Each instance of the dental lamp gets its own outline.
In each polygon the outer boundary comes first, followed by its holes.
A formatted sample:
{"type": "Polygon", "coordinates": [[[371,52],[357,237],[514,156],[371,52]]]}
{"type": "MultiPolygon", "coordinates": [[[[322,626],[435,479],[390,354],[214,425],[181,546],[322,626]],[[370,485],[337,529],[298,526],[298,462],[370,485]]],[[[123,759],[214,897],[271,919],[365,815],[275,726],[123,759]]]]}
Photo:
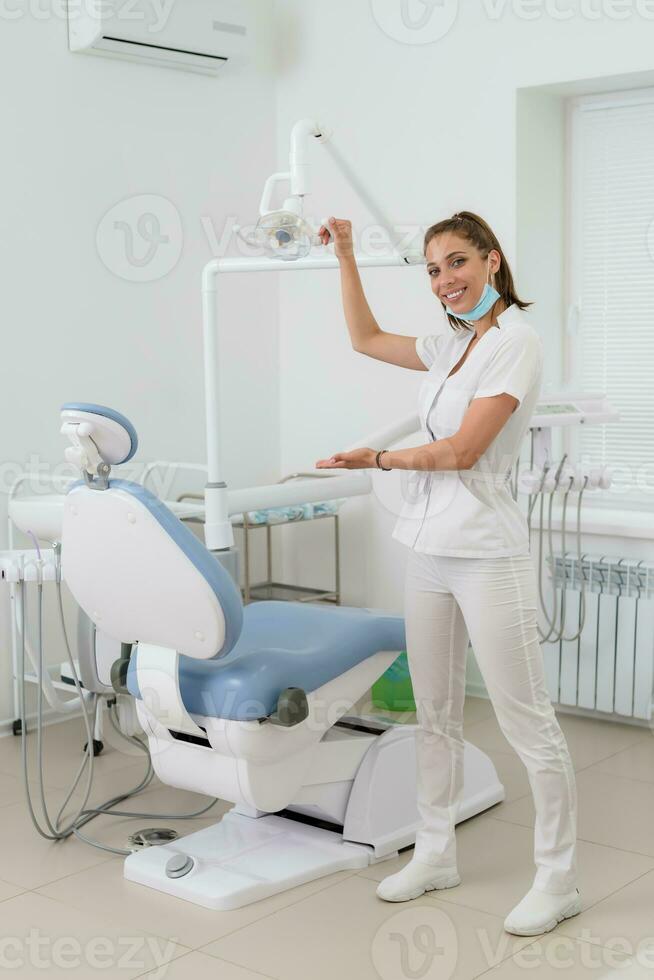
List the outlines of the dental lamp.
{"type": "MultiPolygon", "coordinates": [[[[233,491],[229,491],[223,479],[221,456],[219,367],[219,335],[220,323],[217,306],[218,278],[220,274],[242,272],[270,272],[337,269],[339,264],[337,257],[329,252],[319,257],[309,254],[311,246],[322,242],[303,218],[304,199],[309,191],[308,147],[313,139],[328,148],[331,157],[362,202],[378,223],[388,231],[391,247],[387,255],[354,257],[359,268],[415,265],[425,262],[421,250],[403,248],[384,213],[331,142],[329,133],[315,121],[304,118],[294,125],[291,136],[289,170],[269,177],[265,184],[260,206],[260,218],[252,237],[237,226],[238,235],[250,245],[257,245],[263,249],[263,257],[212,259],[204,268],[202,276],[206,438],[208,479],[205,489],[205,539],[207,546],[227,567],[234,568],[234,541],[230,514],[236,512],[233,491]],[[279,210],[270,210],[275,185],[284,180],[290,182],[290,195],[279,210]]],[[[369,474],[337,474],[321,481],[309,480],[257,487],[239,493],[239,510],[291,505],[295,503],[327,500],[369,493],[373,487],[369,474]]]]}
{"type": "Polygon", "coordinates": [[[267,258],[294,261],[307,257],[312,247],[322,245],[322,239],[304,218],[304,200],[310,189],[308,149],[312,140],[325,146],[337,167],[380,226],[387,230],[392,243],[407,264],[420,264],[425,261],[421,250],[401,248],[389,222],[367,190],[330,140],[330,132],[311,119],[302,119],[294,125],[291,135],[289,166],[288,171],[273,173],[265,182],[259,208],[259,218],[253,232],[249,233],[240,226],[234,227],[240,238],[250,246],[262,248],[267,258]],[[279,183],[290,183],[290,193],[279,210],[272,208],[272,198],[279,183]]]}

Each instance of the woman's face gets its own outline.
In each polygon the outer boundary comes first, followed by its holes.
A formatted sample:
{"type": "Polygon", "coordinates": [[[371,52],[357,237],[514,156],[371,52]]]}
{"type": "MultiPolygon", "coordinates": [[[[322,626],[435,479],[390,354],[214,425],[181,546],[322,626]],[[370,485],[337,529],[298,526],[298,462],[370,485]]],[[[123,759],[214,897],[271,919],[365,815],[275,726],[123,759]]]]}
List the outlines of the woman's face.
{"type": "Polygon", "coordinates": [[[488,257],[484,258],[475,246],[464,237],[451,233],[444,233],[435,237],[430,241],[426,251],[427,271],[431,281],[431,288],[436,297],[452,309],[455,314],[462,316],[473,309],[480,299],[489,275],[496,272],[500,264],[499,251],[491,250],[488,257]]]}

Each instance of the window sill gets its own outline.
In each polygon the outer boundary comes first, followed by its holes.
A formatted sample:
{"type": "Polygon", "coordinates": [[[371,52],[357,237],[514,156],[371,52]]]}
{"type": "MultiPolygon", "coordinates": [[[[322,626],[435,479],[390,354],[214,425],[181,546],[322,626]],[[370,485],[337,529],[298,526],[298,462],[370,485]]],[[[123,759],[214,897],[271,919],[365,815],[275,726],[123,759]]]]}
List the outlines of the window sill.
{"type": "MultiPolygon", "coordinates": [[[[639,511],[623,511],[612,509],[584,508],[582,504],[581,527],[583,535],[612,536],[654,540],[654,513],[639,511]]],[[[568,507],[566,515],[566,538],[576,530],[576,504],[568,507]]],[[[561,531],[561,508],[553,508],[552,527],[555,531],[561,531]]],[[[532,532],[538,529],[538,518],[535,514],[532,519],[532,532]]]]}

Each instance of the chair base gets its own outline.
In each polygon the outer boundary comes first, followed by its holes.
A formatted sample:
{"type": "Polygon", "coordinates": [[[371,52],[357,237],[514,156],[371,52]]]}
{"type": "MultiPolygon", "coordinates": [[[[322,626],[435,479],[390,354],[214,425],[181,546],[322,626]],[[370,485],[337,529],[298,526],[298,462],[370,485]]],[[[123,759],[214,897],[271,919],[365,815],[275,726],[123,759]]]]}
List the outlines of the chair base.
{"type": "Polygon", "coordinates": [[[373,847],[345,842],[339,833],[322,829],[273,814],[256,819],[232,811],[225,814],[218,823],[169,844],[147,848],[126,858],[123,872],[126,879],[213,910],[233,910],[310,881],[342,870],[363,868],[376,861],[373,847]],[[175,855],[189,855],[193,860],[193,868],[182,877],[172,878],[166,874],[166,865],[175,855]]]}
{"type": "MultiPolygon", "coordinates": [[[[248,816],[232,808],[218,823],[166,845],[150,847],[128,856],[124,866],[124,878],[210,909],[226,911],[239,908],[310,881],[343,870],[362,868],[396,856],[399,850],[414,843],[419,821],[415,801],[415,756],[412,726],[399,726],[379,737],[359,766],[346,808],[343,833],[275,814],[248,816]],[[193,862],[187,873],[172,878],[166,871],[170,861],[187,855],[193,862]]],[[[491,760],[477,747],[465,742],[464,771],[464,793],[457,814],[457,824],[504,800],[504,791],[491,760]]],[[[309,795],[320,800],[319,787],[312,787],[309,795]]],[[[307,806],[289,806],[301,813],[307,806]]]]}

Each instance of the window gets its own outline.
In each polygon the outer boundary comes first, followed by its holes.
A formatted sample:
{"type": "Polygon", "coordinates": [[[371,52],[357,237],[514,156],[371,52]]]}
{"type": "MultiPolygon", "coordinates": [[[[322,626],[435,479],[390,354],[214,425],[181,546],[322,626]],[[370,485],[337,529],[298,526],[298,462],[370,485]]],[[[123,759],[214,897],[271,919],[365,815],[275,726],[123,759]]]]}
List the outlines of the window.
{"type": "Polygon", "coordinates": [[[566,378],[571,390],[592,394],[606,394],[613,408],[622,413],[620,422],[587,427],[570,434],[570,451],[580,460],[614,467],[614,487],[585,495],[585,501],[592,505],[654,511],[654,89],[571,99],[568,114],[568,204],[569,228],[566,291],[568,318],[564,356],[566,378]]]}

